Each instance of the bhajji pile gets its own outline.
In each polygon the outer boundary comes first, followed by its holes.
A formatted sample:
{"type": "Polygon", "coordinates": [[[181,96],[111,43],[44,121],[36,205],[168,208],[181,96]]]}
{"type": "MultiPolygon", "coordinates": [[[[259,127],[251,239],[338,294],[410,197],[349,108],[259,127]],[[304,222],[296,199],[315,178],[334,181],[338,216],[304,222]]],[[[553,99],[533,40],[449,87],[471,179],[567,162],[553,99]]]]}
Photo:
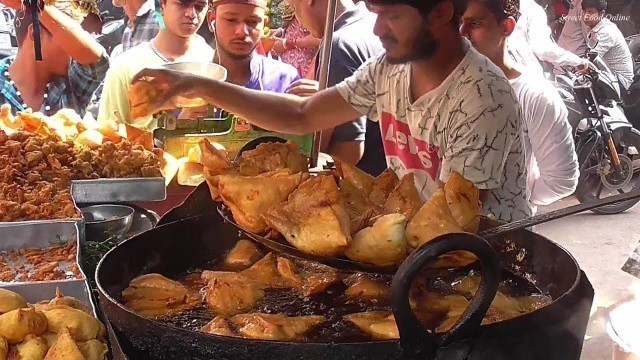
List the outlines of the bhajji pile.
{"type": "Polygon", "coordinates": [[[73,111],[62,110],[52,117],[46,117],[39,113],[21,112],[15,118],[4,104],[0,109],[0,222],[53,219],[79,218],[80,214],[74,205],[70,189],[71,180],[106,178],[162,177],[163,156],[146,149],[150,134],[126,125],[119,131],[117,125],[109,123],[99,124],[95,122],[81,120],[73,111]]]}
{"type": "Polygon", "coordinates": [[[58,291],[54,299],[30,305],[18,294],[4,289],[0,289],[0,359],[59,360],[104,360],[108,350],[105,340],[106,331],[104,325],[92,315],[90,310],[78,300],[64,295],[58,291]]]}
{"type": "MultiPolygon", "coordinates": [[[[147,274],[134,279],[122,293],[125,305],[139,315],[210,334],[262,340],[310,342],[342,342],[399,339],[398,330],[390,306],[390,277],[384,276],[340,271],[324,265],[265,252],[248,240],[240,240],[226,256],[218,261],[214,270],[200,270],[175,281],[158,274],[147,274]]],[[[410,304],[425,328],[441,332],[449,330],[456,322],[479,287],[480,279],[475,273],[464,272],[454,273],[449,270],[427,269],[411,287],[410,304]]],[[[524,279],[518,279],[526,285],[514,290],[514,281],[502,285],[484,321],[488,323],[506,320],[532,311],[549,303],[549,298],[530,288],[524,279]]]]}
{"type": "Polygon", "coordinates": [[[64,244],[41,249],[42,248],[26,248],[0,252],[0,282],[33,282],[72,279],[81,279],[82,275],[79,270],[76,260],[77,250],[77,244],[74,240],[64,244]]]}
{"type": "MultiPolygon", "coordinates": [[[[230,210],[239,226],[252,233],[274,237],[283,236],[291,245],[308,254],[337,257],[342,256],[383,267],[397,265],[414,249],[443,234],[459,232],[477,232],[480,222],[481,208],[478,188],[457,173],[453,173],[443,189],[439,190],[425,204],[416,188],[412,173],[399,179],[390,168],[375,178],[335,158],[337,169],[335,173],[310,176],[308,172],[307,159],[300,153],[297,144],[263,143],[254,150],[243,153],[237,162],[230,161],[226,153],[203,140],[200,145],[205,176],[214,200],[223,202],[230,210]]],[[[453,252],[440,258],[436,266],[463,266],[475,261],[475,257],[468,252],[453,252]]]]}

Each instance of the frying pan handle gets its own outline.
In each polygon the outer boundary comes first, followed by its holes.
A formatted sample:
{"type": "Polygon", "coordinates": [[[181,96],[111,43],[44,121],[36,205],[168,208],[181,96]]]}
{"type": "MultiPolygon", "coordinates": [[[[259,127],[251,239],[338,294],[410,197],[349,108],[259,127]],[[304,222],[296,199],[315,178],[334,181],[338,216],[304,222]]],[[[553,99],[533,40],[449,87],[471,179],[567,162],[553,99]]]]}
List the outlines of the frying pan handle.
{"type": "Polygon", "coordinates": [[[501,269],[496,254],[488,243],[480,237],[472,234],[459,233],[442,235],[415,250],[401,265],[394,277],[391,286],[393,310],[400,336],[400,341],[405,357],[410,358],[434,359],[439,347],[444,347],[455,341],[468,338],[478,331],[485,315],[498,290],[501,273],[501,269]],[[409,298],[410,289],[413,281],[427,263],[446,253],[460,250],[471,252],[479,258],[481,265],[481,282],[478,290],[462,315],[451,331],[439,340],[431,333],[424,330],[421,324],[411,309],[409,298]]]}

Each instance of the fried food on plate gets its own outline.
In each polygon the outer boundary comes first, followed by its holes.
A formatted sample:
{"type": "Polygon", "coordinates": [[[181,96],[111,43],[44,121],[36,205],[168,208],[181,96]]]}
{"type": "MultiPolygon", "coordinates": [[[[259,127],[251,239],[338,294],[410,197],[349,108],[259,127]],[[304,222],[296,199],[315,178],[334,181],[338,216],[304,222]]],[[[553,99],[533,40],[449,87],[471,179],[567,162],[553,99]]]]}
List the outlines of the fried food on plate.
{"type": "Polygon", "coordinates": [[[38,311],[46,311],[53,308],[57,306],[65,306],[80,310],[90,315],[92,312],[89,308],[77,299],[73,297],[66,296],[56,287],[56,294],[55,298],[49,301],[44,301],[34,304],[34,308],[38,311]]]}
{"type": "Polygon", "coordinates": [[[308,254],[328,256],[340,256],[348,246],[351,240],[349,228],[350,221],[333,176],[316,176],[305,181],[291,194],[286,202],[280,203],[274,202],[265,207],[266,212],[263,216],[268,225],[283,235],[288,242],[300,250],[308,254]]]}
{"type": "Polygon", "coordinates": [[[0,288],[0,315],[8,312],[14,310],[27,307],[27,303],[25,299],[20,295],[12,291],[0,288]]]}
{"type": "Polygon", "coordinates": [[[46,351],[46,342],[45,345],[45,351],[46,355],[45,360],[85,360],[85,358],[70,334],[69,330],[66,327],[60,330],[57,338],[48,351],[46,351]]]}
{"type": "Polygon", "coordinates": [[[373,225],[358,232],[353,238],[344,254],[351,260],[369,263],[379,266],[391,266],[399,263],[407,256],[407,244],[405,238],[405,229],[407,222],[406,216],[399,214],[387,214],[377,219],[373,225]]]}
{"type": "Polygon", "coordinates": [[[39,336],[43,334],[47,331],[47,319],[43,313],[39,312],[32,308],[23,308],[10,311],[0,316],[0,336],[6,339],[10,345],[19,343],[23,341],[27,335],[31,334],[39,336]]]}
{"type": "Polygon", "coordinates": [[[341,178],[350,183],[362,194],[367,197],[372,193],[375,181],[375,178],[354,166],[340,160],[339,158],[333,157],[336,169],[341,178]]]}
{"type": "Polygon", "coordinates": [[[350,220],[350,234],[353,235],[367,226],[368,222],[373,218],[381,214],[382,212],[380,208],[374,204],[359,191],[349,182],[343,179],[339,179],[339,192],[343,200],[345,208],[350,220]]]}
{"type": "Polygon", "coordinates": [[[261,143],[253,150],[243,152],[238,161],[239,168],[242,175],[250,176],[272,171],[284,169],[288,169],[293,174],[300,172],[306,172],[308,169],[308,159],[300,152],[299,145],[292,141],[288,141],[285,143],[261,143]]]}
{"type": "Polygon", "coordinates": [[[387,311],[369,311],[371,312],[366,312],[347,315],[343,318],[351,322],[364,332],[368,334],[377,340],[387,340],[398,339],[400,338],[398,329],[393,314],[387,311]]]}
{"type": "Polygon", "coordinates": [[[465,231],[472,233],[477,233],[480,223],[480,217],[482,213],[479,192],[478,188],[471,182],[462,177],[458,172],[454,172],[450,176],[444,187],[445,196],[449,207],[454,218],[465,231]]]}
{"type": "Polygon", "coordinates": [[[131,117],[135,119],[153,115],[155,109],[154,105],[160,94],[160,90],[149,82],[147,81],[138,81],[132,85],[128,92],[128,98],[131,105],[131,117]]]}
{"type": "Polygon", "coordinates": [[[46,357],[48,348],[46,341],[41,337],[33,335],[27,335],[23,342],[12,347],[9,352],[8,358],[9,360],[18,359],[32,359],[36,360],[45,359],[55,359],[53,358],[46,357]]]}
{"type": "Polygon", "coordinates": [[[288,197],[309,174],[303,173],[290,174],[287,170],[282,172],[261,174],[260,176],[245,176],[229,174],[217,175],[215,180],[219,194],[224,204],[228,206],[232,213],[235,220],[242,229],[259,234],[264,234],[267,230],[267,224],[262,216],[268,210],[285,201],[288,197]]]}
{"type": "Polygon", "coordinates": [[[423,204],[421,197],[415,185],[414,174],[410,173],[404,176],[399,183],[388,196],[384,204],[384,211],[389,214],[394,213],[404,214],[410,221],[423,204]]]}
{"type": "Polygon", "coordinates": [[[199,297],[183,285],[158,274],[146,274],[132,280],[127,288],[122,293],[126,306],[140,315],[151,318],[170,316],[195,307],[199,301],[199,297]]]}
{"type": "Polygon", "coordinates": [[[386,200],[391,193],[398,184],[399,180],[395,172],[391,168],[387,168],[385,171],[375,178],[373,185],[372,191],[369,195],[369,199],[375,204],[379,206],[383,206],[386,200]]]}
{"type": "Polygon", "coordinates": [[[236,325],[239,334],[243,337],[252,339],[285,341],[292,341],[297,339],[302,335],[313,327],[322,323],[327,319],[323,316],[305,316],[291,317],[281,314],[270,314],[255,313],[249,314],[236,315],[229,320],[236,325]]]}

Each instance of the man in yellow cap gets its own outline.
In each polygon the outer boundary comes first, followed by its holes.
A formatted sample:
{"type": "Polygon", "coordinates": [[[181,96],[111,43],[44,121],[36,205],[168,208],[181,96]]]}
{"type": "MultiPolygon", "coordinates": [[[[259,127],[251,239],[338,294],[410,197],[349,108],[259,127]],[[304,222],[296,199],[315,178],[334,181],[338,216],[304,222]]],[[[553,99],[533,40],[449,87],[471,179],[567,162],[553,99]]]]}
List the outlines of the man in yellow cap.
{"type": "Polygon", "coordinates": [[[165,27],[159,31],[157,36],[149,42],[141,44],[130,49],[115,59],[106,76],[99,109],[98,120],[102,121],[114,118],[114,113],[118,113],[116,118],[123,122],[153,129],[157,126],[157,121],[151,116],[137,119],[131,118],[129,100],[127,95],[133,75],[145,67],[153,67],[176,61],[211,62],[215,52],[197,32],[204,21],[209,8],[207,0],[160,0],[160,7],[165,27]]]}
{"type": "Polygon", "coordinates": [[[5,103],[10,104],[13,111],[22,111],[28,108],[51,115],[63,108],[71,108],[83,116],[92,96],[107,72],[109,62],[105,49],[80,25],[88,15],[97,13],[97,7],[94,1],[60,1],[46,4],[39,13],[42,62],[35,59],[35,34],[30,11],[24,10],[21,0],[1,0],[2,4],[18,11],[15,23],[16,36],[18,41],[18,54],[0,61],[0,104],[5,103]]]}
{"type": "MultiPolygon", "coordinates": [[[[266,0],[213,0],[209,16],[209,25],[216,42],[216,52],[215,61],[227,69],[227,82],[246,87],[250,89],[280,93],[284,93],[299,77],[297,70],[292,66],[257,53],[256,49],[259,45],[268,21],[267,10],[268,5],[266,0]]],[[[180,117],[185,118],[192,118],[205,115],[206,109],[193,109],[183,111],[180,117]]]]}

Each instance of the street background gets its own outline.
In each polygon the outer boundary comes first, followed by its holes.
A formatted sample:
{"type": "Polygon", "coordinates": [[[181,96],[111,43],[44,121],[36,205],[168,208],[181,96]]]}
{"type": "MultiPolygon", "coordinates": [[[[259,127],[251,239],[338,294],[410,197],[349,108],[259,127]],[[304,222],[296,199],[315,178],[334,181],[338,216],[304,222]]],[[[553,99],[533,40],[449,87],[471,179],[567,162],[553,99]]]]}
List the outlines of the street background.
{"type": "MultiPolygon", "coordinates": [[[[582,360],[611,360],[612,348],[611,341],[605,331],[605,326],[608,314],[615,306],[633,298],[635,293],[640,294],[640,280],[622,271],[621,268],[640,239],[640,204],[622,214],[610,216],[596,215],[589,212],[537,226],[536,231],[557,242],[571,252],[587,275],[595,290],[594,305],[583,350],[582,360]]],[[[539,210],[543,212],[576,204],[578,203],[573,197],[539,210]]]]}

